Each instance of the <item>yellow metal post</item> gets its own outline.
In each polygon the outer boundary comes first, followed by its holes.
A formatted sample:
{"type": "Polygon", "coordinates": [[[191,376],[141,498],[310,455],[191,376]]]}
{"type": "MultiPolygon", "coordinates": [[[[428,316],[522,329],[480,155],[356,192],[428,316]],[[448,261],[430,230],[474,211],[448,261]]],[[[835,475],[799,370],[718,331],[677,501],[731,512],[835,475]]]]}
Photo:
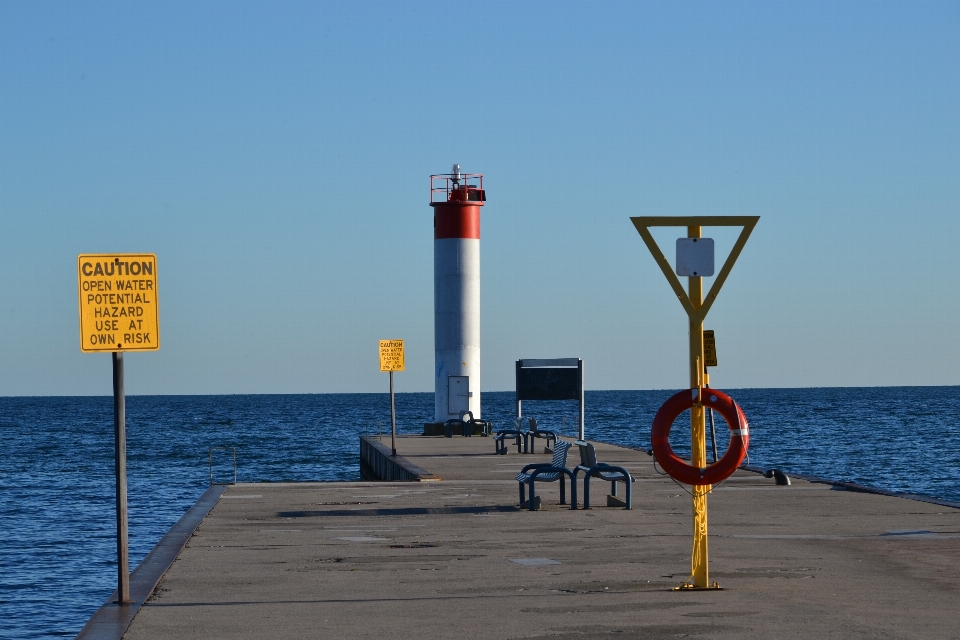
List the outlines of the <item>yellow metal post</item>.
{"type": "MultiPolygon", "coordinates": [[[[691,560],[691,576],[683,586],[695,588],[705,588],[709,587],[707,517],[707,494],[710,490],[710,486],[694,486],[692,490],[693,524],[693,546],[691,560]]],[[[703,320],[699,313],[689,317],[690,371],[690,389],[699,389],[703,387],[703,320]]],[[[691,455],[693,467],[706,468],[706,445],[705,414],[701,403],[697,402],[691,409],[691,455]]],[[[702,305],[702,277],[690,276],[688,286],[688,296],[692,307],[699,312],[702,305]]],[[[702,238],[702,227],[691,225],[688,229],[688,238],[702,238]]]]}
{"type": "MultiPolygon", "coordinates": [[[[687,314],[689,322],[690,360],[690,389],[702,389],[707,383],[705,368],[703,331],[704,321],[719,292],[758,221],[760,216],[680,216],[658,217],[642,216],[631,219],[687,314]],[[702,238],[702,226],[743,226],[742,231],[704,298],[702,277],[689,277],[688,290],[684,291],[682,285],[648,229],[654,227],[686,227],[690,238],[702,238]]],[[[717,582],[709,583],[708,559],[707,496],[712,486],[693,486],[693,546],[691,560],[691,576],[678,589],[718,588],[717,582]]],[[[691,456],[693,466],[701,468],[706,467],[706,443],[705,412],[699,400],[691,410],[691,456]]]]}

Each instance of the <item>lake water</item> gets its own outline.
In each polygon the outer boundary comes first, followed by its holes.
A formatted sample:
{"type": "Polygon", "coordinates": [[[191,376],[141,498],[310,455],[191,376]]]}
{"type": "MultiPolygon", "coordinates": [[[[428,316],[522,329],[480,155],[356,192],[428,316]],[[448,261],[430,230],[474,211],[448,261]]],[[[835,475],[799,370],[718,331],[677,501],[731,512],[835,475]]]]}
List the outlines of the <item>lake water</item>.
{"type": "MultiPolygon", "coordinates": [[[[112,405],[111,397],[0,398],[0,638],[73,637],[116,587],[112,405]]],[[[129,532],[132,569],[210,484],[210,447],[236,447],[239,482],[358,480],[358,435],[389,430],[389,400],[387,394],[322,394],[318,395],[139,396],[127,398],[129,532]]],[[[900,387],[888,388],[759,389],[727,390],[741,405],[751,424],[750,464],[960,501],[960,387],[900,387]]],[[[586,393],[586,437],[648,449],[651,419],[671,391],[595,391],[586,393]]],[[[524,402],[524,414],[537,416],[542,426],[575,435],[577,406],[572,402],[524,402]]],[[[398,432],[419,433],[433,409],[433,393],[397,395],[398,432]]],[[[514,393],[483,393],[483,416],[501,427],[512,424],[514,393]]],[[[215,482],[233,481],[233,461],[231,451],[215,450],[215,482]]],[[[717,434],[722,448],[727,440],[722,423],[717,434]]],[[[674,447],[682,453],[681,438],[674,447]]]]}

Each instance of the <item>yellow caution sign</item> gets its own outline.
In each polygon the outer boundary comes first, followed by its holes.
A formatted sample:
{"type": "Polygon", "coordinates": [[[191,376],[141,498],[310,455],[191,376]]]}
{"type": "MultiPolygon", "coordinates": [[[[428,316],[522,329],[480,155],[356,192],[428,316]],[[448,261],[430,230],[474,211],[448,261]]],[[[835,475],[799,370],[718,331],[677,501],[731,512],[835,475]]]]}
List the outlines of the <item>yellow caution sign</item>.
{"type": "Polygon", "coordinates": [[[716,349],[714,331],[710,330],[703,330],[704,354],[704,362],[706,367],[714,367],[718,366],[716,349]]]}
{"type": "Polygon", "coordinates": [[[80,344],[82,352],[101,352],[155,350],[160,347],[157,275],[157,262],[155,254],[80,254],[78,258],[78,279],[80,334],[80,344]]]}
{"type": "Polygon", "coordinates": [[[380,366],[380,372],[405,371],[404,346],[404,340],[379,340],[380,366]]]}

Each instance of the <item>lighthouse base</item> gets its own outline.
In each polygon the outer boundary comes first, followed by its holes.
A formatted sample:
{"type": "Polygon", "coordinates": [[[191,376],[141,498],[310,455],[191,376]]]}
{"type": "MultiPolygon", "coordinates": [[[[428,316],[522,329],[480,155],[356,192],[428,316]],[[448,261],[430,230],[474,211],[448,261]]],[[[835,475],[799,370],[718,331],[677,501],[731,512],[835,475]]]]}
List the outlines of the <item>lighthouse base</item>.
{"type": "MultiPolygon", "coordinates": [[[[424,423],[424,427],[423,436],[445,436],[446,432],[445,423],[432,422],[430,423],[424,423]]],[[[456,424],[451,426],[451,436],[463,436],[464,427],[470,426],[461,424],[456,424]]],[[[472,435],[477,436],[485,436],[489,435],[483,431],[483,427],[479,425],[474,425],[472,435]]]]}

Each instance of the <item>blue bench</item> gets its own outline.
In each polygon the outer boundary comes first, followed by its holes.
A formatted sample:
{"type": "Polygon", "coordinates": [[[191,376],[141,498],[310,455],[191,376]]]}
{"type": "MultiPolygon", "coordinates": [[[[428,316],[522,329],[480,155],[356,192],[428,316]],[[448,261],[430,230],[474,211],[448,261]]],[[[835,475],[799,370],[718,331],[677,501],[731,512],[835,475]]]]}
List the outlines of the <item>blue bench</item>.
{"type": "Polygon", "coordinates": [[[525,442],[523,433],[520,429],[521,419],[515,419],[514,429],[510,430],[502,430],[497,432],[494,438],[495,450],[495,454],[504,455],[507,453],[507,448],[506,439],[513,439],[519,453],[522,453],[525,442]]]}
{"type": "Polygon", "coordinates": [[[454,427],[461,426],[463,430],[461,434],[466,435],[466,431],[467,427],[463,421],[459,419],[449,419],[444,424],[444,431],[445,429],[444,437],[448,438],[452,438],[453,432],[454,427]]]}
{"type": "Polygon", "coordinates": [[[445,437],[451,438],[453,434],[453,428],[459,425],[462,427],[462,435],[465,437],[472,437],[477,427],[480,427],[480,434],[487,437],[490,433],[491,425],[488,421],[474,418],[472,412],[468,411],[461,411],[459,419],[453,419],[449,420],[444,424],[445,430],[445,437]],[[464,418],[469,415],[469,419],[464,418]]]}
{"type": "Polygon", "coordinates": [[[526,465],[516,478],[519,483],[519,493],[521,506],[525,501],[525,487],[529,484],[529,510],[536,510],[535,482],[547,482],[560,481],[560,504],[566,504],[565,478],[570,477],[571,489],[571,509],[577,509],[575,474],[566,467],[566,459],[571,443],[559,439],[555,444],[552,462],[526,465]]]}
{"type": "Polygon", "coordinates": [[[527,453],[536,453],[535,448],[535,440],[538,438],[543,438],[547,440],[547,445],[549,448],[551,441],[555,446],[558,437],[556,432],[549,430],[542,430],[538,428],[538,424],[536,419],[531,417],[528,421],[529,426],[529,430],[524,433],[524,451],[527,453]]]}
{"type": "Polygon", "coordinates": [[[594,445],[584,441],[578,440],[574,443],[579,447],[581,462],[574,471],[575,480],[579,471],[585,471],[584,482],[584,509],[589,509],[589,482],[591,477],[596,477],[611,482],[611,495],[617,499],[617,481],[623,481],[626,487],[625,504],[625,509],[632,509],[632,483],[636,481],[625,468],[598,462],[594,445]]]}

